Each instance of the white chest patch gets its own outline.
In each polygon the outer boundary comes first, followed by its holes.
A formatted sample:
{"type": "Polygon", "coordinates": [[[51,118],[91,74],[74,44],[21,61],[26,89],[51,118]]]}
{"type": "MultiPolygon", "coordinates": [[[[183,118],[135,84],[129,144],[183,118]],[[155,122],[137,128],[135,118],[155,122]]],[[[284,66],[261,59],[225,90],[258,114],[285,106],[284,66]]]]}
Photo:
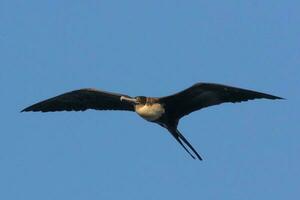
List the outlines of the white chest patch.
{"type": "Polygon", "coordinates": [[[163,107],[159,104],[153,104],[151,105],[139,105],[135,106],[135,110],[140,116],[149,121],[153,121],[158,119],[165,111],[163,107]]]}

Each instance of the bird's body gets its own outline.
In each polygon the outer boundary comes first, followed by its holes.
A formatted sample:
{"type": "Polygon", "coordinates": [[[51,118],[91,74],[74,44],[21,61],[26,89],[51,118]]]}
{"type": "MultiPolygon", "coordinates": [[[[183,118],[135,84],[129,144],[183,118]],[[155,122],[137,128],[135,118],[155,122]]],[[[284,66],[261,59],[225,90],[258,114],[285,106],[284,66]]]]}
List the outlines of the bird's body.
{"type": "Polygon", "coordinates": [[[164,106],[162,104],[158,103],[147,103],[144,105],[135,105],[135,112],[143,118],[148,121],[152,121],[150,122],[157,120],[162,117],[162,116],[165,112],[164,106]]]}
{"type": "Polygon", "coordinates": [[[145,120],[156,123],[167,129],[186,151],[194,158],[202,159],[197,152],[182,134],[178,131],[177,126],[180,118],[194,111],[210,106],[216,105],[227,102],[235,103],[255,99],[265,98],[266,99],[282,99],[282,98],[264,93],[213,83],[198,83],[178,93],[172,95],[159,98],[151,97],[138,96],[134,98],[121,94],[106,92],[94,89],[83,89],[70,92],[51,98],[28,107],[21,111],[39,111],[43,112],[64,111],[83,111],[88,109],[105,110],[121,110],[134,111],[145,120]],[[194,154],[194,155],[187,149],[189,148],[194,154]]]}

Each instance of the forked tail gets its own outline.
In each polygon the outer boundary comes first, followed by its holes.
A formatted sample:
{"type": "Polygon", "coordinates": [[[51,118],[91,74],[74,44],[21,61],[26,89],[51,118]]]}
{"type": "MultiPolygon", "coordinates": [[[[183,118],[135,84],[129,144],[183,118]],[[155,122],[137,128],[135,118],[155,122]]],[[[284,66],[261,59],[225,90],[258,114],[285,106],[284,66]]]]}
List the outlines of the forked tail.
{"type": "Polygon", "coordinates": [[[190,143],[188,141],[179,131],[177,128],[168,128],[168,130],[172,135],[179,143],[185,150],[193,159],[196,159],[196,157],[200,160],[202,160],[201,156],[200,156],[190,143]],[[195,156],[191,153],[185,145],[187,145],[189,148],[195,155],[195,156]]]}

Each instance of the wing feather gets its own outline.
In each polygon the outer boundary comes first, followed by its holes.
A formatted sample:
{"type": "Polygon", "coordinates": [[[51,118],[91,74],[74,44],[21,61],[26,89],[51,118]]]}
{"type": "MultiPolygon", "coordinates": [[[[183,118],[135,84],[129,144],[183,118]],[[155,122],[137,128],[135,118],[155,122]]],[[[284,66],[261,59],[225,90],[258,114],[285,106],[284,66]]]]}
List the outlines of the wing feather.
{"type": "Polygon", "coordinates": [[[263,98],[268,99],[283,99],[283,98],[268,94],[254,91],[235,87],[220,84],[208,83],[198,83],[178,93],[168,96],[160,98],[161,101],[165,103],[165,105],[169,112],[170,112],[179,119],[185,115],[187,115],[192,112],[203,108],[227,102],[236,103],[255,99],[259,99],[263,98]]]}
{"type": "Polygon", "coordinates": [[[27,111],[39,111],[43,112],[66,111],[84,111],[88,109],[105,110],[123,110],[132,111],[134,110],[133,105],[125,101],[121,101],[120,98],[122,96],[130,97],[129,96],[120,94],[107,92],[94,89],[86,88],[88,89],[82,89],[69,92],[65,93],[49,99],[40,102],[26,108],[20,112],[27,111]]]}

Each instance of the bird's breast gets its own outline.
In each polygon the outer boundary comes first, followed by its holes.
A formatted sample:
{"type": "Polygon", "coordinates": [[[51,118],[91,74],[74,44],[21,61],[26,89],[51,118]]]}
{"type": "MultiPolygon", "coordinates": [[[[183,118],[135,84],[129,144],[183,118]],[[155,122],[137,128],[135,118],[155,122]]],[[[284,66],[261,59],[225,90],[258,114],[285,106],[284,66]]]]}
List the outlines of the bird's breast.
{"type": "Polygon", "coordinates": [[[164,108],[161,104],[156,103],[154,104],[136,105],[135,107],[135,111],[143,118],[149,121],[154,121],[158,119],[165,113],[165,109],[164,108]]]}

